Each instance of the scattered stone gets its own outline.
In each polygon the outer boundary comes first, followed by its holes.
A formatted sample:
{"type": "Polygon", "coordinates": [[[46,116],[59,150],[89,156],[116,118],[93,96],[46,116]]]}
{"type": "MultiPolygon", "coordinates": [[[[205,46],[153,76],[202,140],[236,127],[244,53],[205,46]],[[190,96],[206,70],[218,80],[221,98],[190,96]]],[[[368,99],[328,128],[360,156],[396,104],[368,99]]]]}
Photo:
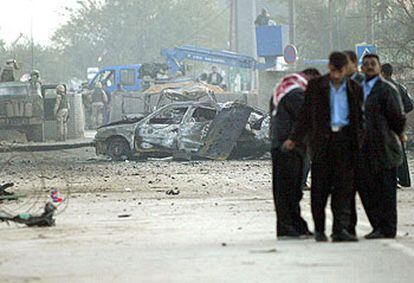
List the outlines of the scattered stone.
{"type": "Polygon", "coordinates": [[[117,218],[127,218],[131,217],[131,214],[122,214],[117,216],[119,217],[117,218]]]}

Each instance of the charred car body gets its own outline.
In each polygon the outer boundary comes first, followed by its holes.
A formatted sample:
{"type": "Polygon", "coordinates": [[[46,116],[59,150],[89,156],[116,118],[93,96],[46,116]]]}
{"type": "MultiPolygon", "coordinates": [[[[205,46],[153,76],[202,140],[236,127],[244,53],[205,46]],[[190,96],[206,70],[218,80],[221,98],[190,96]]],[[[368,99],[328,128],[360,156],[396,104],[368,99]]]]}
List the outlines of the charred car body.
{"type": "Polygon", "coordinates": [[[222,104],[211,102],[200,102],[189,101],[185,102],[176,102],[166,105],[152,113],[142,117],[130,117],[118,122],[109,124],[98,129],[95,139],[96,154],[101,155],[107,155],[114,159],[121,159],[133,156],[172,156],[185,159],[198,158],[206,158],[218,160],[224,160],[228,158],[236,158],[261,156],[269,150],[270,145],[268,136],[269,118],[267,114],[259,110],[241,103],[233,102],[222,104]]]}

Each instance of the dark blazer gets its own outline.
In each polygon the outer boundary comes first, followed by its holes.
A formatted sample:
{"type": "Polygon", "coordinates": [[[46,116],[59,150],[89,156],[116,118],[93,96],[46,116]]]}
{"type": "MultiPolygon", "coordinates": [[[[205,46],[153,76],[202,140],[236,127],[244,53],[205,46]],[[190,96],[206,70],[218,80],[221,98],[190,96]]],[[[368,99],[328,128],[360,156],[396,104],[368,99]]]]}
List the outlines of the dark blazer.
{"type": "Polygon", "coordinates": [[[403,85],[391,78],[389,81],[390,82],[396,87],[399,92],[400,93],[404,111],[406,114],[410,112],[414,109],[414,104],[412,99],[406,88],[403,85]]]}
{"type": "Polygon", "coordinates": [[[377,171],[386,168],[391,168],[396,167],[402,163],[402,149],[400,137],[403,133],[406,123],[406,119],[403,108],[401,98],[396,88],[390,83],[380,78],[376,83],[373,88],[365,103],[365,135],[362,150],[363,157],[368,163],[371,170],[377,171]]]}
{"type": "MultiPolygon", "coordinates": [[[[284,96],[278,105],[277,111],[278,112],[274,113],[273,95],[270,104],[270,115],[271,119],[270,124],[270,134],[272,142],[272,148],[279,148],[282,146],[283,142],[287,140],[295,124],[300,110],[303,104],[304,100],[304,90],[298,88],[292,90],[284,96]]],[[[301,147],[303,151],[305,150],[303,145],[299,147],[301,147]]]]}
{"type": "MultiPolygon", "coordinates": [[[[317,161],[319,156],[326,151],[328,146],[331,132],[330,105],[330,80],[329,74],[310,81],[305,94],[305,100],[299,114],[297,123],[290,137],[296,143],[304,141],[306,136],[308,140],[307,143],[310,147],[313,162],[317,161]]],[[[347,91],[349,110],[349,119],[350,121],[349,130],[351,141],[351,151],[356,154],[352,157],[356,159],[360,148],[363,120],[362,110],[363,94],[362,88],[354,81],[349,79],[347,82],[347,91]]]]}

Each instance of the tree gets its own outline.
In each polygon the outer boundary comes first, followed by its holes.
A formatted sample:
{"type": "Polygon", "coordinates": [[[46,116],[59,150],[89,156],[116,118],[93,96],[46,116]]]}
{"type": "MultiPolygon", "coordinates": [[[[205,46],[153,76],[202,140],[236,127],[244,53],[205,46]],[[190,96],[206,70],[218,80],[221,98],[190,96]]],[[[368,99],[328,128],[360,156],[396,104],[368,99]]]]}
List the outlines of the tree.
{"type": "Polygon", "coordinates": [[[178,0],[170,1],[156,0],[148,1],[126,0],[107,0],[103,1],[93,0],[79,1],[79,6],[75,9],[67,9],[71,19],[57,31],[53,37],[54,46],[62,53],[65,58],[69,58],[71,62],[71,72],[78,76],[84,74],[87,67],[99,65],[104,65],[153,62],[159,60],[163,60],[160,55],[161,48],[171,48],[176,45],[193,44],[215,48],[226,48],[228,25],[227,15],[229,11],[225,9],[220,9],[216,1],[206,0],[178,0]]]}
{"type": "Polygon", "coordinates": [[[378,39],[378,44],[384,49],[383,52],[387,61],[399,64],[404,68],[408,68],[414,70],[414,1],[410,0],[395,0],[391,1],[382,0],[378,11],[379,17],[376,32],[378,39]]]}

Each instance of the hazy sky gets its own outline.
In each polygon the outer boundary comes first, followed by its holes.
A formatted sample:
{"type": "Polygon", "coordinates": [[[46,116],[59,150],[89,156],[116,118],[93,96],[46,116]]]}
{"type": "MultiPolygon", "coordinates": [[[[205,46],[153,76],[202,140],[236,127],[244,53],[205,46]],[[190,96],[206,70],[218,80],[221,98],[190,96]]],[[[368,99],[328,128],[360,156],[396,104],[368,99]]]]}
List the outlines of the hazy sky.
{"type": "Polygon", "coordinates": [[[9,43],[14,41],[22,33],[30,37],[31,16],[33,19],[33,34],[35,42],[43,44],[47,44],[51,41],[49,39],[55,30],[67,20],[62,14],[64,10],[63,7],[76,5],[77,0],[0,0],[1,5],[0,14],[0,37],[9,43]]]}

